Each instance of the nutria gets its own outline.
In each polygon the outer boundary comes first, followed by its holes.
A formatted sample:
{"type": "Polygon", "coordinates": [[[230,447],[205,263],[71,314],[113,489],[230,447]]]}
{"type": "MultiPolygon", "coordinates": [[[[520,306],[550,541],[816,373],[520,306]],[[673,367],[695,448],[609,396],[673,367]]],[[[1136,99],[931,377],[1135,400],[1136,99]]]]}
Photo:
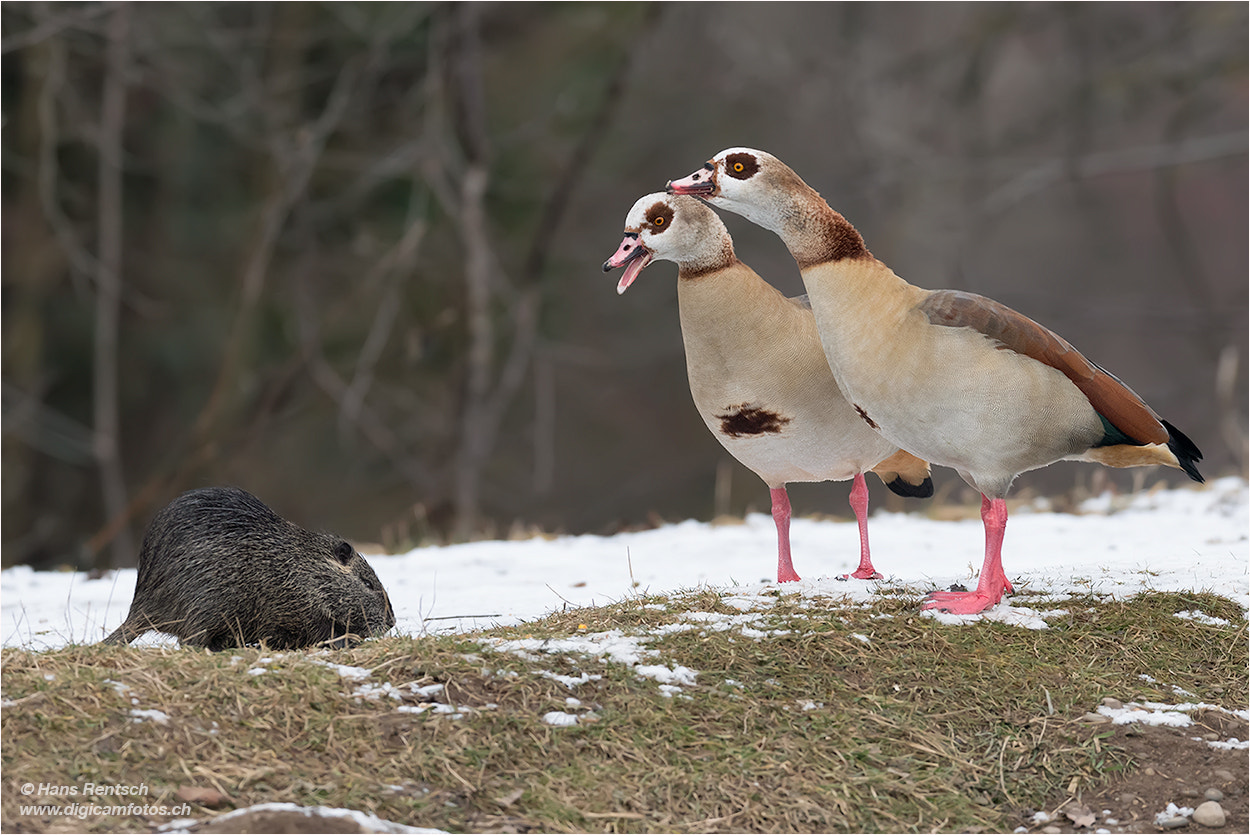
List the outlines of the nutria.
{"type": "Polygon", "coordinates": [[[103,641],[124,644],[152,629],[174,635],[185,645],[203,646],[214,650],[262,642],[272,649],[295,649],[325,642],[342,645],[387,631],[396,623],[391,603],[374,571],[349,543],[333,534],[307,531],[281,518],[256,497],[241,489],[215,487],[187,491],[156,514],[145,535],[138,560],[136,590],[126,621],[103,641]]]}

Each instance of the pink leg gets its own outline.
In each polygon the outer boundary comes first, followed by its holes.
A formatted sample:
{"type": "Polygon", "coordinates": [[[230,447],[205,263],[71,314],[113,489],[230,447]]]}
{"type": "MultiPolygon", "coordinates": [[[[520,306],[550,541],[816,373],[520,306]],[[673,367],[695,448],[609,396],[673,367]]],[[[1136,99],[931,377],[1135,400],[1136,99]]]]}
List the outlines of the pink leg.
{"type": "Polygon", "coordinates": [[[868,490],[863,473],[858,473],[854,478],[850,496],[850,504],[855,514],[858,523],[860,538],[860,561],[857,570],[840,578],[844,580],[852,578],[863,579],[881,579],[883,575],[876,571],[871,563],[867,525],[868,490]]]}
{"type": "Polygon", "coordinates": [[[977,588],[974,592],[958,592],[936,591],[930,594],[922,609],[936,609],[957,614],[971,614],[978,613],[1000,602],[1004,593],[1013,593],[1013,587],[1006,577],[1001,564],[1001,548],[1004,537],[1007,515],[1005,500],[1001,498],[991,500],[983,495],[982,514],[986,537],[985,560],[977,588]]]}
{"type": "Polygon", "coordinates": [[[777,579],[778,583],[796,581],[801,579],[794,570],[791,559],[789,529],[791,514],[791,508],[786,489],[782,487],[769,489],[772,503],[772,514],[776,525],[778,538],[778,560],[777,579]]]}

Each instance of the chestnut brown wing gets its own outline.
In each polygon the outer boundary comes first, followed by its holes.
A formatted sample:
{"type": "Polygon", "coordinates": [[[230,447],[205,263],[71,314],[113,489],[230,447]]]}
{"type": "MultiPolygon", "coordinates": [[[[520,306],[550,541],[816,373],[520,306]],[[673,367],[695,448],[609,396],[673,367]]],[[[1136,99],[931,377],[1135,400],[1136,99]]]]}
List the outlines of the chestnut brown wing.
{"type": "Polygon", "coordinates": [[[1081,390],[1104,421],[1126,437],[1106,439],[1110,443],[1156,444],[1169,442],[1169,434],[1159,417],[1139,396],[1113,375],[1086,358],[1066,341],[1048,329],[1005,305],[976,294],[951,289],[932,292],[919,307],[933,325],[953,327],[968,327],[995,341],[1000,348],[1014,351],[1062,371],[1081,390]]]}

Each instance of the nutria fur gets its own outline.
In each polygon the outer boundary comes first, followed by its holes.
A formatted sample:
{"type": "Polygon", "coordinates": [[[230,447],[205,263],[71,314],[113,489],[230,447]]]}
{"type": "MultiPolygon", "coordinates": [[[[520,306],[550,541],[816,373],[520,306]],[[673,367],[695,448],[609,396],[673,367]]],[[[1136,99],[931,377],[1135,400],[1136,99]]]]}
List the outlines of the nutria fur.
{"type": "Polygon", "coordinates": [[[256,497],[238,488],[191,489],[157,513],[145,534],[140,553],[135,594],[125,622],[103,641],[127,644],[151,629],[177,636],[182,644],[216,649],[262,643],[273,649],[296,649],[329,641],[339,646],[386,632],[396,623],[391,603],[374,571],[349,543],[333,534],[307,531],[281,518],[256,497]]]}

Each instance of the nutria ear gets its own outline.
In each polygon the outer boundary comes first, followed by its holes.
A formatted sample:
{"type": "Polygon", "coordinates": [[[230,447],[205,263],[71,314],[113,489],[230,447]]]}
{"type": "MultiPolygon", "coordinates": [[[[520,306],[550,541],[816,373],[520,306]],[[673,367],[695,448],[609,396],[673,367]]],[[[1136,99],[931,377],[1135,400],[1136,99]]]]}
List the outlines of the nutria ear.
{"type": "Polygon", "coordinates": [[[335,556],[342,565],[348,565],[356,555],[355,549],[346,541],[342,540],[335,549],[335,556]]]}

